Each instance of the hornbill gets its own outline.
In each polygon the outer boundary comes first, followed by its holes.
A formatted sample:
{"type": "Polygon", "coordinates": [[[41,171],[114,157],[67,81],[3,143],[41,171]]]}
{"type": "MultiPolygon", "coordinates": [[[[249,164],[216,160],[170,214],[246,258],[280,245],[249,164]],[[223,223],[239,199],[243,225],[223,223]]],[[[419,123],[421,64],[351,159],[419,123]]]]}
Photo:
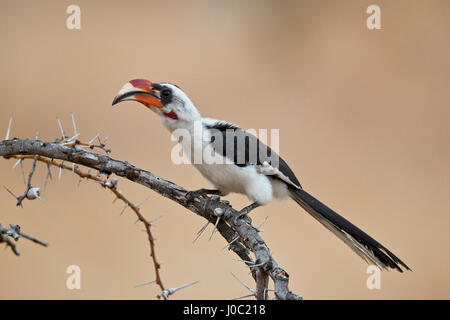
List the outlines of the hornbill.
{"type": "Polygon", "coordinates": [[[190,193],[197,195],[214,194],[226,195],[231,192],[245,194],[253,203],[240,211],[242,215],[261,205],[269,203],[272,199],[289,197],[298,203],[302,208],[339,238],[368,263],[374,264],[384,270],[395,269],[403,273],[402,267],[410,271],[408,266],[389,250],[356,226],[318,200],[302,188],[301,184],[286,162],[267,146],[254,136],[231,123],[209,118],[203,118],[189,98],[178,86],[168,83],[155,83],[142,79],[134,79],[125,84],[114,99],[112,104],[130,100],[140,102],[158,115],[162,123],[173,135],[180,134],[178,141],[192,163],[215,188],[214,190],[202,189],[190,193]]]}

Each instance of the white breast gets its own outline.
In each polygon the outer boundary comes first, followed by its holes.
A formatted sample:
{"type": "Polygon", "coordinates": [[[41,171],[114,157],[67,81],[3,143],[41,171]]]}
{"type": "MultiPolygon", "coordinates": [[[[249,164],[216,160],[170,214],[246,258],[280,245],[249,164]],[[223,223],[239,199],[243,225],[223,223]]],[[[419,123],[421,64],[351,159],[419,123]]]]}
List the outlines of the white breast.
{"type": "Polygon", "coordinates": [[[272,179],[261,173],[257,167],[253,166],[240,167],[236,165],[230,160],[215,152],[210,142],[211,138],[209,130],[200,130],[194,125],[190,127],[184,126],[183,128],[188,136],[184,135],[180,143],[185,154],[191,162],[208,181],[216,188],[225,194],[232,193],[237,193],[246,194],[251,201],[256,202],[262,205],[271,201],[274,195],[279,197],[280,189],[278,185],[274,190],[272,187],[272,179]]]}

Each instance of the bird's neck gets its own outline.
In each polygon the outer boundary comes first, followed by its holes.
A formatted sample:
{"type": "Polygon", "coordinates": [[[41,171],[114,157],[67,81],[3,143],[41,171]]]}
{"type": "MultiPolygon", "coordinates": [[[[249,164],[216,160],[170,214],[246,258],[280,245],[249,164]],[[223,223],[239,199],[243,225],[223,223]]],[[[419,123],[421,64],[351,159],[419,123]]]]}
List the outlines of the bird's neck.
{"type": "Polygon", "coordinates": [[[200,126],[201,127],[202,120],[201,118],[194,120],[184,120],[180,119],[174,120],[161,114],[160,118],[163,125],[172,133],[175,131],[179,130],[183,130],[192,134],[195,132],[195,128],[200,126]]]}
{"type": "Polygon", "coordinates": [[[196,108],[192,105],[185,105],[183,110],[177,110],[176,106],[171,112],[164,112],[164,110],[158,110],[158,114],[163,125],[172,133],[178,129],[183,129],[193,133],[196,126],[202,126],[202,118],[200,114],[196,108]]]}

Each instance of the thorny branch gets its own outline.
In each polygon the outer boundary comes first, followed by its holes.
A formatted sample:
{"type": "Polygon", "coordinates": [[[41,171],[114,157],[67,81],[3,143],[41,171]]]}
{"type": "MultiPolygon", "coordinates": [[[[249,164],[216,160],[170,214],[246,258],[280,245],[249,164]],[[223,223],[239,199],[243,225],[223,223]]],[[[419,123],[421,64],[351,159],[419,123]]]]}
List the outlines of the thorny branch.
{"type": "Polygon", "coordinates": [[[0,224],[0,243],[6,243],[7,246],[11,248],[11,249],[16,255],[20,255],[19,251],[17,249],[15,244],[11,239],[15,240],[13,241],[18,241],[20,237],[22,237],[41,245],[47,247],[48,243],[39,240],[33,237],[22,232],[20,226],[18,225],[12,224],[11,223],[9,227],[5,227],[0,224]]]}
{"type": "MultiPolygon", "coordinates": [[[[155,250],[154,238],[150,229],[152,221],[147,221],[141,213],[139,208],[145,200],[139,204],[135,205],[125,197],[123,193],[117,188],[118,179],[115,178],[110,181],[90,174],[91,168],[85,173],[79,167],[72,162],[70,166],[61,161],[57,161],[53,159],[43,157],[37,155],[15,155],[11,157],[17,159],[13,167],[14,169],[20,163],[23,178],[26,185],[26,190],[22,196],[17,196],[5,186],[4,187],[12,196],[18,200],[17,206],[22,206],[22,201],[25,199],[33,200],[41,196],[40,188],[32,187],[31,182],[38,161],[46,164],[48,169],[43,191],[45,192],[49,177],[52,178],[51,169],[52,165],[59,167],[59,179],[61,179],[62,169],[69,170],[80,177],[79,184],[83,178],[98,183],[103,187],[109,189],[115,196],[114,203],[118,198],[126,204],[121,213],[121,214],[129,207],[134,211],[138,218],[136,222],[140,222],[144,225],[148,238],[150,246],[150,255],[153,261],[156,279],[151,283],[155,282],[160,288],[162,293],[158,298],[167,299],[168,295],[163,293],[167,291],[162,282],[159,270],[161,265],[157,260],[155,250]],[[23,161],[28,158],[32,158],[33,162],[28,179],[28,183],[26,182],[23,161]]],[[[73,114],[71,115],[74,134],[71,138],[65,135],[60,119],[56,119],[62,136],[58,138],[53,142],[66,146],[77,148],[88,148],[92,150],[102,150],[107,154],[112,151],[105,146],[108,137],[101,141],[99,133],[92,138],[88,143],[81,142],[78,138],[80,134],[77,130],[75,120],[73,114]],[[98,144],[93,142],[98,139],[98,144]]],[[[5,242],[18,256],[18,252],[13,242],[8,237],[2,237],[1,242],[5,242]]],[[[25,234],[21,234],[22,236],[40,244],[48,245],[32,237],[25,234]]],[[[7,140],[9,137],[13,118],[11,116],[6,135],[7,140]]],[[[36,139],[38,139],[38,133],[36,133],[36,139]]],[[[15,240],[19,239],[14,237],[15,240]]]]}
{"type": "MultiPolygon", "coordinates": [[[[155,250],[154,239],[151,232],[151,221],[147,221],[140,212],[139,205],[133,205],[117,188],[117,179],[108,180],[110,175],[114,174],[145,186],[166,197],[205,219],[214,226],[211,237],[216,230],[224,237],[228,244],[223,248],[228,248],[237,254],[241,260],[248,266],[256,284],[256,290],[249,289],[251,294],[235,298],[254,296],[258,299],[267,299],[267,291],[273,291],[276,299],[298,300],[302,298],[291,292],[288,287],[289,277],[288,273],[278,266],[269,249],[259,234],[261,225],[265,222],[267,218],[257,227],[253,226],[250,217],[233,208],[227,200],[220,200],[219,196],[205,196],[197,195],[193,196],[185,189],[152,173],[134,166],[126,162],[113,159],[106,155],[94,152],[101,148],[107,155],[110,150],[105,147],[105,142],[101,142],[97,135],[87,143],[83,143],[77,139],[79,135],[72,116],[74,127],[74,136],[70,138],[66,137],[60,124],[60,128],[62,136],[53,142],[15,138],[9,141],[10,125],[5,140],[0,141],[0,156],[7,158],[14,158],[21,162],[26,159],[33,159],[33,166],[28,178],[27,191],[31,189],[31,180],[37,161],[47,163],[48,169],[47,180],[51,175],[50,169],[53,164],[60,168],[60,174],[63,169],[70,170],[79,176],[96,182],[112,191],[116,197],[125,203],[124,209],[130,207],[136,214],[140,222],[144,224],[150,244],[150,254],[154,264],[156,279],[147,283],[155,283],[159,285],[161,292],[160,298],[167,299],[169,295],[196,282],[175,288],[164,289],[159,272],[160,265],[155,256],[155,250]],[[78,164],[99,171],[97,176],[82,172],[78,164]],[[268,290],[269,276],[274,284],[274,290],[268,290]],[[95,139],[99,140],[99,144],[92,144],[95,139]],[[255,259],[251,259],[250,252],[254,253],[255,259]],[[65,162],[72,163],[68,166],[65,162]],[[99,177],[108,176],[103,179],[99,177]]],[[[19,203],[19,198],[7,189],[18,201],[18,206],[26,196],[19,203]]],[[[205,229],[206,225],[197,234],[197,239],[205,229]]]]}
{"type": "Polygon", "coordinates": [[[144,226],[147,234],[150,245],[150,254],[154,265],[156,278],[155,282],[163,292],[165,288],[162,282],[159,270],[160,268],[160,264],[156,259],[154,238],[151,231],[151,222],[146,220],[140,211],[139,205],[134,204],[126,198],[122,192],[117,188],[118,180],[114,178],[109,181],[93,175],[88,171],[87,173],[82,171],[78,165],[69,165],[63,162],[48,158],[35,155],[36,156],[24,155],[14,155],[13,158],[21,160],[32,158],[34,159],[33,164],[37,161],[47,164],[49,173],[47,177],[51,176],[50,170],[52,165],[61,169],[69,170],[76,174],[82,179],[87,179],[98,183],[103,187],[109,189],[116,197],[114,201],[118,199],[125,203],[124,209],[131,208],[135,213],[138,219],[137,221],[141,222],[144,226]]]}

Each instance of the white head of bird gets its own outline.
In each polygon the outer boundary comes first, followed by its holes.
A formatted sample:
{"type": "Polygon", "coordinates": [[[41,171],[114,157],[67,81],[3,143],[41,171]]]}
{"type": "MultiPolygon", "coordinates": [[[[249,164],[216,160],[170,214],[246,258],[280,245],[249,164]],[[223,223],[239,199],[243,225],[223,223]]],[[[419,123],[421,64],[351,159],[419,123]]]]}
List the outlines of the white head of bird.
{"type": "Polygon", "coordinates": [[[168,83],[152,83],[151,81],[143,79],[134,79],[125,84],[114,99],[112,105],[125,101],[135,101],[139,102],[153,111],[158,114],[163,124],[171,131],[180,128],[185,128],[195,123],[195,121],[201,121],[201,115],[187,95],[176,85],[168,83]]]}

